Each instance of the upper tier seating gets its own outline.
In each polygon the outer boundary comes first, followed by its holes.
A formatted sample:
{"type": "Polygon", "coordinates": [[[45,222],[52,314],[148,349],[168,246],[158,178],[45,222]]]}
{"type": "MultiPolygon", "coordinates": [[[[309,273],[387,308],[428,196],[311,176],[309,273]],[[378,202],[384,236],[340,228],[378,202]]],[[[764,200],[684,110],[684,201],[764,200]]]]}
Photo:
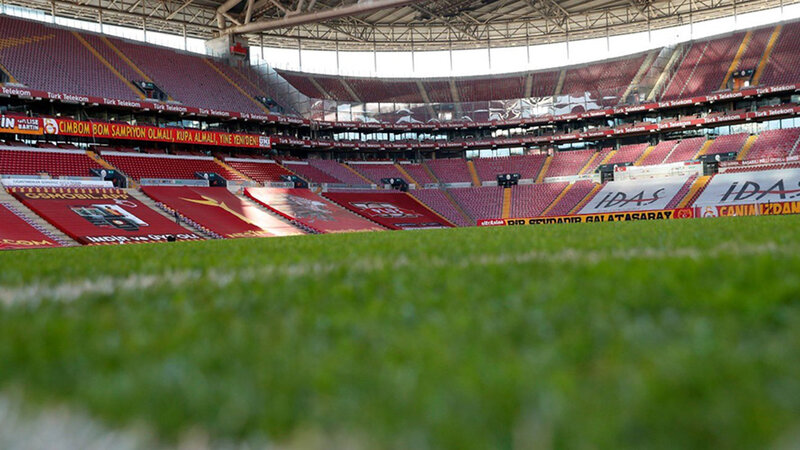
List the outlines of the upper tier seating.
{"type": "Polygon", "coordinates": [[[752,32],[752,36],[742,57],[738,65],[735,70],[747,70],[749,69],[756,70],[763,56],[774,27],[766,27],[752,32]]]}
{"type": "Polygon", "coordinates": [[[706,137],[700,137],[696,138],[684,139],[676,146],[672,152],[664,161],[664,163],[672,163],[692,160],[697,153],[699,152],[706,141],[706,137]]]}
{"type": "Polygon", "coordinates": [[[511,207],[510,214],[512,218],[540,217],[569,183],[561,183],[549,183],[529,185],[520,185],[512,188],[511,207]]]}
{"type": "Polygon", "coordinates": [[[23,20],[0,15],[0,61],[17,81],[31,88],[59,93],[107,97],[128,100],[136,100],[141,99],[129,84],[119,78],[82,44],[75,34],[63,28],[51,27],[39,22],[23,20]]]}
{"type": "Polygon", "coordinates": [[[418,183],[422,186],[426,184],[432,184],[437,182],[431,175],[427,168],[422,164],[404,164],[403,167],[406,172],[418,183]]]}
{"type": "Polygon", "coordinates": [[[422,80],[421,82],[426,93],[430,101],[436,103],[454,103],[450,82],[449,80],[422,80]]]}
{"type": "Polygon", "coordinates": [[[291,85],[303,94],[311,98],[322,99],[327,97],[324,92],[319,90],[315,84],[311,80],[312,76],[306,76],[302,74],[295,74],[291,72],[281,71],[277,71],[279,75],[287,81],[291,85]]]}
{"type": "Polygon", "coordinates": [[[128,153],[120,154],[113,152],[103,152],[101,156],[128,176],[136,180],[145,178],[166,179],[196,179],[196,172],[203,172],[216,173],[228,180],[243,180],[239,175],[228,170],[210,157],[179,157],[163,155],[135,154],[128,153]]]}
{"type": "Polygon", "coordinates": [[[678,141],[662,141],[657,144],[650,153],[641,160],[638,165],[642,166],[646,166],[662,164],[666,158],[678,144],[678,141]]]}
{"type": "Polygon", "coordinates": [[[564,84],[561,94],[579,97],[588,94],[588,98],[604,106],[612,106],[621,102],[622,96],[629,86],[645,60],[647,54],[643,54],[614,61],[595,63],[567,70],[564,84]]]}
{"type": "Polygon", "coordinates": [[[583,173],[588,174],[595,172],[613,150],[612,148],[603,148],[597,152],[597,155],[593,161],[586,168],[583,173]]]}
{"type": "Polygon", "coordinates": [[[575,183],[559,201],[544,215],[547,216],[561,216],[568,215],[592,190],[596,185],[593,181],[583,180],[575,183]]]}
{"type": "Polygon", "coordinates": [[[459,79],[455,81],[456,88],[461,102],[477,102],[493,100],[514,99],[524,98],[526,76],[506,76],[502,77],[463,79],[459,79]]]}
{"type": "Polygon", "coordinates": [[[743,40],[745,33],[740,32],[723,38],[701,41],[693,43],[672,78],[662,98],[666,100],[710,93],[719,90],[723,80],[743,40]]]}
{"type": "Polygon", "coordinates": [[[580,171],[588,162],[595,152],[592,150],[575,150],[571,151],[556,151],[544,177],[552,177],[577,175],[580,171]]]}
{"type": "Polygon", "coordinates": [[[348,91],[339,77],[319,76],[314,76],[313,78],[322,89],[329,95],[325,97],[342,101],[357,101],[348,91]]]}
{"type": "Polygon", "coordinates": [[[51,177],[70,176],[87,177],[92,176],[89,169],[102,167],[82,150],[51,149],[41,149],[17,147],[0,147],[0,174],[13,175],[37,175],[41,173],[48,173],[51,177]]]}
{"type": "Polygon", "coordinates": [[[705,155],[712,155],[733,152],[737,153],[741,151],[748,138],[748,134],[742,133],[738,133],[740,134],[725,135],[718,136],[710,145],[705,155]]]}
{"type": "Polygon", "coordinates": [[[288,176],[293,174],[273,161],[269,160],[256,160],[244,161],[228,158],[225,163],[252,179],[260,183],[267,182],[283,182],[282,175],[288,176]]]}
{"type": "Polygon", "coordinates": [[[109,41],[155,82],[155,84],[170,96],[186,105],[229,111],[263,114],[265,110],[257,106],[253,99],[243,94],[232,85],[225,77],[220,74],[206,58],[169,49],[134,43],[115,38],[108,38],[109,41]]]}
{"type": "Polygon", "coordinates": [[[389,101],[407,103],[422,103],[422,98],[418,87],[415,81],[398,81],[378,79],[358,78],[343,78],[344,82],[353,90],[362,102],[384,102],[389,101]]]}
{"type": "Polygon", "coordinates": [[[519,173],[522,179],[536,179],[546,160],[547,155],[543,154],[537,155],[512,156],[504,157],[478,158],[473,160],[479,179],[483,182],[492,181],[496,181],[499,174],[519,173]]]}
{"type": "Polygon", "coordinates": [[[769,61],[765,68],[759,84],[766,86],[794,83],[800,82],[800,22],[796,22],[784,25],[779,37],[771,53],[769,61]]]}
{"type": "Polygon", "coordinates": [[[633,163],[637,161],[648,147],[648,144],[644,143],[640,144],[635,144],[622,146],[605,164],[620,164],[629,162],[633,163]]]}
{"type": "Polygon", "coordinates": [[[770,158],[784,158],[790,155],[796,149],[800,135],[800,128],[789,128],[785,129],[768,130],[759,134],[753,145],[745,157],[746,160],[756,160],[770,158]]]}
{"type": "Polygon", "coordinates": [[[489,187],[476,187],[452,189],[449,191],[462,208],[473,220],[490,219],[494,219],[502,217],[503,200],[503,187],[487,186],[489,187]]]}
{"type": "Polygon", "coordinates": [[[471,182],[472,178],[469,172],[466,160],[459,158],[455,158],[453,159],[440,159],[427,161],[425,162],[440,182],[447,183],[471,182]]]}
{"type": "Polygon", "coordinates": [[[453,223],[458,226],[474,226],[474,223],[464,216],[457,208],[447,196],[445,192],[439,189],[418,189],[411,192],[413,196],[433,210],[453,223]]]}

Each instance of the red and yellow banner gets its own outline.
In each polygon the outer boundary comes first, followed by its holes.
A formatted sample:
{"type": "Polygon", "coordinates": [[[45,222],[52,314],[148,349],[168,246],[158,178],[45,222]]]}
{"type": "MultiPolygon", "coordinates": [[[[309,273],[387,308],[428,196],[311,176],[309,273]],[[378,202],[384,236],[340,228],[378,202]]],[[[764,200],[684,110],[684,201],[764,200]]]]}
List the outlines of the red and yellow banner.
{"type": "Polygon", "coordinates": [[[478,226],[505,226],[528,225],[555,224],[566,223],[586,223],[609,222],[661,220],[674,219],[683,219],[695,217],[694,212],[691,208],[681,208],[678,209],[630,212],[588,214],[577,215],[546,217],[528,218],[498,219],[478,220],[478,226]]]}
{"type": "Polygon", "coordinates": [[[739,205],[714,206],[696,207],[695,212],[696,216],[705,218],[712,217],[725,217],[748,216],[771,215],[787,215],[800,214],[800,202],[777,202],[775,203],[749,204],[739,205]]]}
{"type": "Polygon", "coordinates": [[[132,125],[125,123],[113,123],[80,121],[69,119],[42,119],[44,132],[48,134],[67,136],[89,137],[99,139],[115,139],[188,144],[248,148],[254,148],[269,147],[269,137],[265,136],[211,131],[164,128],[132,125]]]}

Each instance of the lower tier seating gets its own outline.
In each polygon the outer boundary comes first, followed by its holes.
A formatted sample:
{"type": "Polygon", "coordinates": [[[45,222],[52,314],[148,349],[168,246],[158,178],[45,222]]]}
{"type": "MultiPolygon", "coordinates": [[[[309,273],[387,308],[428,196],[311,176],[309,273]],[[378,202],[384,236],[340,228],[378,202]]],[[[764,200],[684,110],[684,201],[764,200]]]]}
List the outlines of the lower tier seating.
{"type": "Polygon", "coordinates": [[[288,176],[293,174],[272,160],[242,160],[234,158],[227,158],[225,163],[252,179],[260,183],[267,182],[280,182],[284,181],[280,176],[288,176]]]}
{"type": "Polygon", "coordinates": [[[476,187],[451,189],[450,193],[469,216],[476,221],[483,219],[494,219],[502,217],[503,201],[503,187],[498,187],[489,186],[487,187],[476,187]]]}
{"type": "Polygon", "coordinates": [[[159,179],[196,179],[197,172],[218,174],[227,180],[233,180],[242,181],[242,177],[219,164],[211,157],[158,155],[148,154],[137,154],[117,152],[102,152],[101,157],[135,180],[150,178],[159,179]]]}
{"type": "Polygon", "coordinates": [[[439,214],[447,219],[454,224],[462,227],[474,225],[458,208],[447,196],[443,190],[437,189],[420,189],[412,192],[413,196],[439,214]]]}
{"type": "Polygon", "coordinates": [[[44,149],[17,147],[0,147],[0,174],[13,175],[35,175],[46,173],[52,177],[69,176],[87,177],[92,176],[89,169],[101,167],[99,163],[90,158],[84,151],[78,150],[54,149],[44,149]]]}

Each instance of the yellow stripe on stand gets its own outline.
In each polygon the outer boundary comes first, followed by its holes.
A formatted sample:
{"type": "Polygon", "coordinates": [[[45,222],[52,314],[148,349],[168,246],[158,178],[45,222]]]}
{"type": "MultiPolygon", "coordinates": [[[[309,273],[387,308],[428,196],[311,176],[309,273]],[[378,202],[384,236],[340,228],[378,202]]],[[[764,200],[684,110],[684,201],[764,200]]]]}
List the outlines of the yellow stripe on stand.
{"type": "Polygon", "coordinates": [[[579,176],[583,174],[591,167],[593,162],[599,157],[600,153],[601,152],[595,152],[585,165],[582,168],[579,172],[579,176]]]}
{"type": "Polygon", "coordinates": [[[221,166],[225,169],[239,176],[242,180],[249,181],[256,181],[251,178],[240,171],[229,165],[223,161],[217,158],[214,158],[214,162],[221,166]]]}
{"type": "Polygon", "coordinates": [[[359,177],[367,183],[368,185],[375,184],[373,181],[367,178],[348,164],[344,163],[339,164],[343,166],[359,177]]]}
{"type": "Polygon", "coordinates": [[[416,185],[419,188],[423,187],[403,168],[401,164],[397,163],[394,164],[394,165],[398,171],[412,183],[416,185]]]}
{"type": "Polygon", "coordinates": [[[720,86],[720,90],[723,90],[727,88],[727,85],[733,73],[738,67],[752,37],[752,31],[748,31],[745,35],[733,60],[720,86]]]}
{"type": "Polygon", "coordinates": [[[701,156],[705,155],[713,143],[715,141],[711,140],[706,140],[708,141],[705,141],[700,150],[694,155],[692,159],[696,159],[700,157],[701,156]]]}
{"type": "Polygon", "coordinates": [[[581,210],[590,199],[592,199],[595,194],[602,188],[603,184],[598,184],[568,213],[571,214],[575,214],[581,210]]]}
{"type": "Polygon", "coordinates": [[[250,100],[258,107],[264,112],[268,114],[270,112],[268,108],[257,100],[244,90],[232,79],[209,60],[205,58],[201,58],[205,63],[214,70],[222,77],[232,86],[237,90],[244,96],[250,100]]]}
{"type": "Polygon", "coordinates": [[[1,71],[7,75],[11,83],[19,83],[16,79],[1,62],[0,65],[0,71],[1,71]]]}
{"type": "Polygon", "coordinates": [[[708,183],[712,176],[701,176],[694,182],[689,191],[686,195],[681,201],[678,205],[678,208],[684,208],[688,206],[694,199],[698,192],[704,188],[708,183]]]}
{"type": "Polygon", "coordinates": [[[546,216],[563,198],[571,189],[574,185],[575,184],[568,184],[550,205],[542,212],[541,216],[546,216]]]}
{"type": "Polygon", "coordinates": [[[478,175],[476,169],[472,160],[468,160],[467,163],[468,169],[472,179],[473,186],[478,187],[480,187],[482,184],[478,175]]]}
{"type": "Polygon", "coordinates": [[[756,86],[759,82],[762,75],[770,58],[773,49],[782,30],[783,25],[778,25],[773,32],[768,42],[767,46],[752,80],[752,85],[756,86]]]}
{"type": "Polygon", "coordinates": [[[634,166],[639,166],[649,155],[649,154],[653,152],[655,148],[655,146],[649,146],[637,160],[635,161],[634,166]]]}
{"type": "Polygon", "coordinates": [[[544,164],[536,178],[535,182],[538,183],[542,183],[548,170],[550,165],[551,165],[553,157],[552,156],[548,156],[544,164]]]}
{"type": "Polygon", "coordinates": [[[502,213],[502,218],[506,219],[510,217],[511,212],[512,190],[511,188],[504,188],[503,202],[502,213]]]}
{"type": "Polygon", "coordinates": [[[748,138],[743,147],[739,153],[736,159],[738,161],[742,161],[746,156],[756,141],[757,137],[756,135],[752,135],[748,137],[748,138]]]}
{"type": "Polygon", "coordinates": [[[128,80],[87,41],[78,33],[72,30],[72,33],[79,42],[83,45],[105,66],[141,99],[145,98],[144,94],[133,85],[131,80],[128,80]]]}

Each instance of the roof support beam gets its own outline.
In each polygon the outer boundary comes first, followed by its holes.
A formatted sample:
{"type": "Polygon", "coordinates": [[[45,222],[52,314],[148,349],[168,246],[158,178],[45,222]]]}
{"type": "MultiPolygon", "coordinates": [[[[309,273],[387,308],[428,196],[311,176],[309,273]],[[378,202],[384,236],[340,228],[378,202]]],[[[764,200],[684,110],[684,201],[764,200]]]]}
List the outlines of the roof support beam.
{"type": "MultiPolygon", "coordinates": [[[[342,7],[310,13],[293,15],[282,19],[253,22],[248,24],[231,27],[223,31],[223,33],[230,34],[240,34],[271,30],[324,21],[339,18],[363,14],[385,9],[402,7],[411,4],[418,3],[425,0],[371,0],[342,7]]],[[[240,1],[238,0],[229,0],[219,8],[225,7],[229,4],[234,3],[227,8],[231,8],[240,1]]]]}

